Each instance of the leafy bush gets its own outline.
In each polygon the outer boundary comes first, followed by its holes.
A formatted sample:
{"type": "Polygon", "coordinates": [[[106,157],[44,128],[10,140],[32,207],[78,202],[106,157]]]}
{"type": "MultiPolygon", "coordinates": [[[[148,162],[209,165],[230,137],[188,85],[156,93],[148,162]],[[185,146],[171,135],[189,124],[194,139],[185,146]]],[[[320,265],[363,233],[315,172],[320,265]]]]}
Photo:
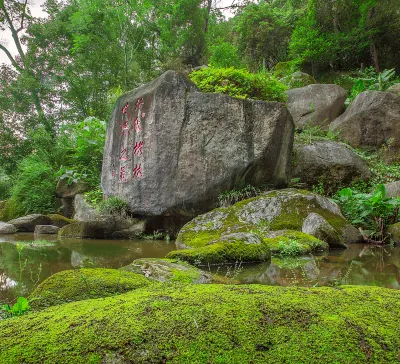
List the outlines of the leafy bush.
{"type": "Polygon", "coordinates": [[[118,197],[111,197],[107,199],[102,201],[98,204],[98,208],[100,212],[104,214],[119,215],[126,216],[129,212],[129,207],[128,203],[124,200],[118,197]]]}
{"type": "Polygon", "coordinates": [[[2,200],[6,199],[10,196],[11,188],[11,178],[4,172],[0,169],[0,200],[2,200]]]}
{"type": "Polygon", "coordinates": [[[384,70],[380,74],[376,73],[373,67],[369,67],[362,71],[360,70],[355,77],[348,75],[343,77],[344,80],[352,83],[353,85],[348,98],[346,102],[348,104],[352,102],[360,93],[369,90],[384,91],[397,81],[395,80],[396,74],[395,69],[384,70]]]}
{"type": "Polygon", "coordinates": [[[238,55],[236,47],[231,44],[227,42],[225,42],[218,45],[214,46],[212,50],[212,54],[209,61],[210,66],[214,68],[227,68],[232,67],[237,68],[241,68],[242,64],[238,55]]]}
{"type": "Polygon", "coordinates": [[[8,304],[1,306],[0,305],[0,310],[4,311],[6,313],[7,317],[15,317],[20,316],[24,314],[28,311],[30,310],[29,301],[24,297],[18,297],[17,302],[13,305],[12,306],[8,304]]]}
{"type": "Polygon", "coordinates": [[[377,186],[373,193],[362,193],[350,188],[346,188],[339,191],[335,198],[341,207],[343,214],[352,224],[365,230],[363,231],[364,235],[372,238],[377,239],[381,242],[385,242],[385,231],[387,226],[398,221],[398,212],[400,204],[400,199],[387,197],[385,186],[381,184],[377,186]]]}
{"type": "Polygon", "coordinates": [[[15,183],[12,189],[12,199],[16,204],[21,206],[25,214],[34,213],[48,213],[54,211],[55,201],[55,195],[56,179],[53,167],[46,161],[42,160],[39,156],[32,154],[21,161],[14,179],[15,183]]]}
{"type": "Polygon", "coordinates": [[[291,239],[287,240],[279,241],[278,244],[279,254],[282,256],[295,256],[300,255],[305,253],[304,245],[299,242],[298,240],[294,239],[291,239]]]}
{"type": "Polygon", "coordinates": [[[242,200],[257,196],[261,193],[261,189],[255,187],[251,185],[247,185],[247,186],[240,190],[228,190],[221,193],[218,197],[218,203],[220,207],[225,207],[230,206],[242,200]]]}
{"type": "Polygon", "coordinates": [[[9,198],[5,203],[4,207],[0,212],[0,221],[7,221],[20,217],[24,215],[24,209],[22,205],[14,200],[15,199],[9,198]]]}
{"type": "Polygon", "coordinates": [[[245,70],[232,68],[204,68],[193,72],[190,75],[191,80],[204,92],[213,93],[223,93],[238,98],[249,98],[259,100],[284,102],[286,99],[286,87],[271,75],[264,73],[251,73],[245,70]]]}

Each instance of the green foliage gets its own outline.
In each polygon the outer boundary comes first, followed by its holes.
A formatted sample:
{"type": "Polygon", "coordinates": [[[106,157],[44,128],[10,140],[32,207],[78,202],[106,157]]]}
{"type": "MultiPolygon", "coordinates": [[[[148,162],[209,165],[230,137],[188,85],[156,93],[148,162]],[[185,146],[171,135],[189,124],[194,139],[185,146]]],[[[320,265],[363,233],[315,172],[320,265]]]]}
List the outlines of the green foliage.
{"type": "Polygon", "coordinates": [[[25,214],[34,213],[49,213],[54,211],[55,199],[55,190],[56,182],[55,173],[53,167],[43,160],[37,155],[32,154],[23,159],[20,164],[16,175],[11,198],[15,204],[19,204],[23,209],[25,214]]]}
{"type": "Polygon", "coordinates": [[[18,202],[11,198],[7,200],[6,201],[4,207],[0,212],[0,221],[7,221],[23,216],[25,212],[23,206],[18,202]]]}
{"type": "Polygon", "coordinates": [[[396,74],[395,69],[384,70],[384,72],[376,73],[373,67],[369,67],[362,71],[358,71],[357,76],[352,76],[350,75],[342,77],[344,82],[348,82],[353,84],[350,94],[346,102],[348,104],[352,102],[360,93],[369,90],[384,91],[396,82],[396,74]]]}
{"type": "Polygon", "coordinates": [[[240,190],[227,190],[218,195],[218,203],[219,207],[225,207],[233,205],[238,202],[249,198],[258,196],[261,192],[261,189],[255,187],[251,185],[247,185],[247,186],[240,190]]]}
{"type": "Polygon", "coordinates": [[[203,92],[216,93],[221,93],[240,98],[249,98],[258,100],[273,101],[278,101],[282,102],[286,100],[286,95],[285,93],[286,87],[271,75],[264,73],[253,74],[247,71],[231,68],[203,68],[190,74],[191,79],[203,92]]]}
{"type": "Polygon", "coordinates": [[[212,54],[209,60],[210,66],[214,68],[228,68],[232,67],[237,69],[242,67],[242,63],[238,55],[236,47],[231,44],[232,43],[224,42],[220,44],[215,46],[214,46],[212,50],[212,54]]]}
{"type": "Polygon", "coordinates": [[[333,131],[323,129],[320,125],[316,125],[308,124],[301,130],[296,130],[295,136],[295,140],[297,143],[310,144],[315,141],[322,140],[330,140],[334,141],[338,140],[338,137],[341,131],[337,131],[331,132],[333,131]]]}
{"type": "Polygon", "coordinates": [[[281,256],[297,256],[303,254],[304,254],[304,245],[295,239],[286,239],[288,240],[279,241],[278,244],[278,249],[280,253],[281,256]]]}
{"type": "Polygon", "coordinates": [[[129,212],[129,207],[128,203],[124,200],[118,197],[111,197],[102,201],[98,204],[98,209],[101,213],[105,214],[118,215],[126,216],[129,212]]]}
{"type": "Polygon", "coordinates": [[[391,198],[386,196],[386,190],[384,185],[378,185],[373,193],[361,193],[350,188],[346,188],[339,191],[335,197],[340,206],[345,217],[353,224],[366,230],[365,234],[377,239],[381,241],[385,241],[385,233],[386,227],[398,221],[398,213],[400,202],[400,198],[391,198]]]}
{"type": "Polygon", "coordinates": [[[11,188],[11,184],[12,182],[10,176],[7,175],[4,170],[0,167],[0,200],[4,200],[6,199],[10,196],[11,188]]]}
{"type": "Polygon", "coordinates": [[[15,317],[24,315],[28,311],[29,311],[31,307],[30,308],[29,301],[24,297],[18,297],[17,302],[13,305],[12,306],[8,304],[1,306],[0,305],[0,310],[4,311],[8,317],[15,317]]]}
{"type": "Polygon", "coordinates": [[[103,192],[100,187],[97,188],[92,190],[85,193],[85,197],[86,201],[90,203],[93,206],[98,206],[101,201],[103,201],[103,192]]]}

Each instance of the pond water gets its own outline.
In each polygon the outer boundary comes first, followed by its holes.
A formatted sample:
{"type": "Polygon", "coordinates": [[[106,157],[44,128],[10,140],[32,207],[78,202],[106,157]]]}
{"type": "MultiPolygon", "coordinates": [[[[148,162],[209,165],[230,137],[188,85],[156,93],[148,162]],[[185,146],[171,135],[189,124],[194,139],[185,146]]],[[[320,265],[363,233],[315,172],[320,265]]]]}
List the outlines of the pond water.
{"type": "MultiPolygon", "coordinates": [[[[0,302],[10,302],[18,295],[27,296],[35,286],[51,275],[60,271],[79,268],[118,268],[130,264],[134,259],[152,257],[164,257],[169,252],[176,249],[174,242],[138,240],[140,241],[65,239],[59,240],[55,237],[46,239],[54,243],[49,246],[25,244],[19,256],[17,245],[20,241],[30,242],[34,240],[33,234],[24,233],[10,236],[0,236],[0,302]]],[[[203,267],[202,269],[218,274],[222,282],[239,284],[244,283],[249,284],[254,283],[285,286],[315,286],[347,284],[381,286],[394,289],[400,289],[400,247],[379,247],[355,244],[344,250],[334,250],[322,255],[293,258],[272,258],[271,262],[256,264],[243,264],[203,267]]]]}

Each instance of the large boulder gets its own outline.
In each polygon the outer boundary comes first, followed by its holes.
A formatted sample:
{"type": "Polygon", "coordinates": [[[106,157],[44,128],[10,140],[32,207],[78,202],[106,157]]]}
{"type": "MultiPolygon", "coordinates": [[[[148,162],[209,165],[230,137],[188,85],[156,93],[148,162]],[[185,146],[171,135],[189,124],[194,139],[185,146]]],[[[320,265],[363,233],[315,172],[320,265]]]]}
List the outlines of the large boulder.
{"type": "Polygon", "coordinates": [[[400,96],[400,83],[397,83],[389,87],[386,91],[389,92],[396,94],[399,96],[400,96]]]}
{"type": "Polygon", "coordinates": [[[333,132],[339,132],[340,138],[354,147],[379,147],[385,144],[389,144],[393,151],[400,151],[400,96],[387,92],[371,91],[367,91],[359,94],[343,114],[332,123],[329,128],[333,132]]]}
{"type": "Polygon", "coordinates": [[[78,238],[99,239],[103,239],[108,237],[114,232],[116,228],[115,224],[115,220],[111,218],[106,218],[102,219],[87,221],[81,221],[67,225],[60,229],[58,233],[59,236],[65,238],[78,238]]]}
{"type": "Polygon", "coordinates": [[[17,232],[17,228],[13,225],[8,223],[5,223],[0,221],[0,234],[13,234],[17,232]]]}
{"type": "Polygon", "coordinates": [[[236,99],[222,94],[207,94],[199,92],[193,83],[177,72],[169,71],[153,82],[122,96],[118,101],[108,126],[102,173],[102,188],[106,197],[118,196],[128,201],[131,210],[134,214],[144,216],[193,216],[213,208],[220,193],[225,190],[242,187],[248,183],[255,186],[265,184],[281,186],[287,185],[294,130],[293,121],[283,103],[236,99]]]}
{"type": "Polygon", "coordinates": [[[145,258],[141,259],[138,259],[134,261],[129,265],[120,269],[136,273],[141,274],[150,279],[162,282],[175,282],[199,284],[206,283],[211,283],[212,279],[211,274],[203,271],[187,263],[178,260],[154,258],[145,258]]]}
{"type": "Polygon", "coordinates": [[[20,233],[21,232],[34,232],[37,225],[49,225],[53,224],[51,218],[45,215],[37,214],[34,214],[25,216],[12,220],[8,221],[8,223],[14,225],[20,233]]]}
{"type": "Polygon", "coordinates": [[[249,261],[265,261],[268,255],[262,256],[269,248],[274,254],[279,254],[283,251],[287,251],[287,244],[292,244],[294,240],[299,243],[294,247],[299,253],[306,252],[307,248],[302,246],[308,245],[311,250],[322,250],[326,248],[326,244],[320,243],[311,237],[307,239],[306,234],[296,236],[293,232],[314,232],[319,239],[324,239],[332,247],[346,247],[346,243],[351,243],[361,241],[361,236],[356,228],[349,224],[341,214],[339,207],[329,199],[307,191],[290,189],[267,192],[261,196],[239,202],[232,206],[225,208],[219,208],[197,217],[184,226],[177,237],[176,244],[181,250],[169,253],[167,257],[184,259],[190,262],[199,261],[203,263],[240,260],[244,262],[249,261]],[[306,221],[311,219],[310,214],[316,214],[324,219],[324,226],[312,223],[306,230],[304,226],[306,221]],[[323,234],[328,232],[332,234],[323,234]]]}
{"type": "Polygon", "coordinates": [[[371,177],[371,173],[365,162],[354,152],[349,149],[346,145],[332,141],[324,140],[326,141],[319,141],[309,144],[296,144],[294,147],[294,154],[292,172],[292,177],[298,178],[309,187],[318,184],[321,180],[326,187],[332,191],[339,186],[346,186],[356,179],[367,179],[371,177]]]}
{"type": "Polygon", "coordinates": [[[347,97],[346,92],[344,89],[337,85],[325,84],[316,84],[287,91],[288,97],[287,105],[290,113],[298,129],[303,129],[307,126],[313,126],[317,125],[323,129],[327,129],[330,123],[338,117],[344,110],[345,101],[347,97]]]}
{"type": "Polygon", "coordinates": [[[306,73],[299,71],[297,71],[290,75],[282,78],[278,81],[282,82],[285,85],[290,89],[299,88],[307,86],[312,84],[316,84],[317,82],[312,76],[306,73]]]}

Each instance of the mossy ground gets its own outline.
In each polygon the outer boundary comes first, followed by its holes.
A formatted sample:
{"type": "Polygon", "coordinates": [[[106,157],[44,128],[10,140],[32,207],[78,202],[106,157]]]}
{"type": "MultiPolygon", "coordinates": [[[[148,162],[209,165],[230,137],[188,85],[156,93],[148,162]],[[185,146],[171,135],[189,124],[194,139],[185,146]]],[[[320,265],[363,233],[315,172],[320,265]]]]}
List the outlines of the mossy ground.
{"type": "Polygon", "coordinates": [[[62,215],[56,214],[52,214],[48,215],[52,221],[52,225],[54,225],[60,227],[60,228],[73,223],[77,222],[77,220],[71,219],[68,218],[62,215]]]}
{"type": "Polygon", "coordinates": [[[31,304],[34,309],[38,309],[56,305],[68,302],[73,302],[93,298],[106,297],[147,286],[154,283],[141,275],[134,273],[121,270],[109,269],[79,269],[63,271],[52,275],[39,285],[30,295],[30,299],[34,299],[31,304]]]}
{"type": "Polygon", "coordinates": [[[400,309],[400,292],[383,288],[342,286],[338,288],[297,288],[270,287],[257,285],[243,286],[166,284],[141,289],[114,297],[88,300],[57,306],[21,317],[0,322],[0,362],[9,364],[20,363],[170,363],[398,363],[400,359],[400,330],[397,317],[400,309]]]}

